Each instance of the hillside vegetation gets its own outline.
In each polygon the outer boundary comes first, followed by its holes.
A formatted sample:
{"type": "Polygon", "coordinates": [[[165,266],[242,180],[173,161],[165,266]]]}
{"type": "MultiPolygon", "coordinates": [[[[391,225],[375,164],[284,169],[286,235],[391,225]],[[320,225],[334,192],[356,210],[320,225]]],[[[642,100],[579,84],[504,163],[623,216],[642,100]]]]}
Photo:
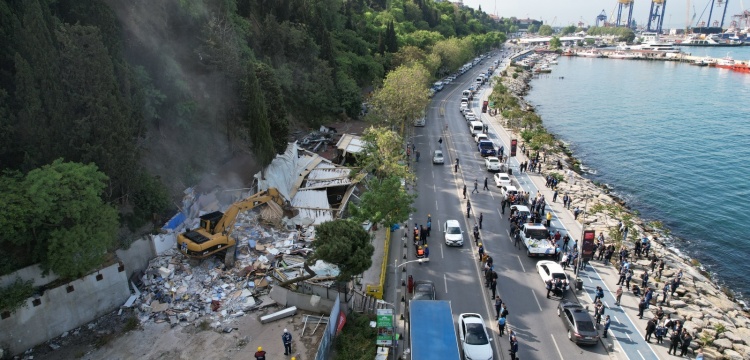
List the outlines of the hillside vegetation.
{"type": "Polygon", "coordinates": [[[433,79],[453,71],[479,53],[500,45],[512,24],[494,22],[486,13],[430,0],[164,0],[9,0],[0,2],[0,188],[0,223],[5,231],[0,243],[10,254],[0,259],[0,274],[36,262],[69,277],[81,273],[103,259],[101,248],[113,249],[129,242],[130,234],[151,222],[160,223],[175,209],[173,197],[238,154],[249,154],[258,170],[285,149],[291,128],[312,127],[334,120],[357,117],[366,94],[379,87],[388,72],[403,64],[418,62],[433,79]],[[65,263],[85,259],[73,268],[65,263]]]}

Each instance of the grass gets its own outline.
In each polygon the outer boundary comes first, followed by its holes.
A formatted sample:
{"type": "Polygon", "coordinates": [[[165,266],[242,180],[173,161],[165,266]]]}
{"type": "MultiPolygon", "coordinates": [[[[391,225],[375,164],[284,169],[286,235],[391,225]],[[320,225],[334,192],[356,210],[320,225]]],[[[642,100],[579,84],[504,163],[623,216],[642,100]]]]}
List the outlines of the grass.
{"type": "Polygon", "coordinates": [[[205,331],[210,330],[210,323],[206,320],[204,320],[197,325],[199,326],[197,326],[200,331],[205,331]]]}
{"type": "Polygon", "coordinates": [[[140,325],[138,320],[135,316],[131,316],[127,318],[123,327],[123,332],[128,332],[137,329],[140,325]]]}

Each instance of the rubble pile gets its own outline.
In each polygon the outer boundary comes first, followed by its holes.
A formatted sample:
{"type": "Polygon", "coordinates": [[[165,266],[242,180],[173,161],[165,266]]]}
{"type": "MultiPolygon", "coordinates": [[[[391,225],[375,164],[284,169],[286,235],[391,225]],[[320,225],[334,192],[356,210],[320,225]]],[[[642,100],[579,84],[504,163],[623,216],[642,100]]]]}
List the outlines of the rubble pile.
{"type": "MultiPolygon", "coordinates": [[[[220,257],[210,257],[200,260],[189,259],[175,248],[170,249],[150,261],[148,267],[140,279],[142,285],[131,304],[138,310],[140,322],[170,322],[171,326],[197,324],[208,318],[212,328],[230,331],[233,319],[276,303],[268,296],[271,284],[278,283],[304,275],[303,265],[312,249],[308,245],[314,238],[314,229],[311,225],[303,226],[305,221],[282,219],[283,210],[272,202],[268,202],[277,206],[264,206],[239,214],[232,235],[237,244],[235,266],[227,269],[220,257]]],[[[335,266],[318,261],[312,268],[319,275],[307,281],[331,285],[338,272],[335,266]]],[[[216,204],[212,202],[210,207],[215,208],[216,204]]]]}

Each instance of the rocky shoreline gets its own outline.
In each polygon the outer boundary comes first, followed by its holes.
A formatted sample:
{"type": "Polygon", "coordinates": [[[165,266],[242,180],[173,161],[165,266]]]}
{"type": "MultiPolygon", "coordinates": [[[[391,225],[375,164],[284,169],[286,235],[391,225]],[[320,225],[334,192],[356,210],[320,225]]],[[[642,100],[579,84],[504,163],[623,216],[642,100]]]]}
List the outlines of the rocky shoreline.
{"type": "MultiPolygon", "coordinates": [[[[584,222],[586,230],[595,230],[597,235],[602,231],[605,235],[605,243],[628,248],[630,254],[634,254],[634,243],[630,241],[615,242],[610,235],[612,231],[616,232],[619,221],[624,217],[630,218],[629,234],[637,234],[637,238],[648,237],[651,241],[651,250],[659,259],[663,259],[666,265],[661,278],[653,279],[650,285],[660,297],[664,281],[670,281],[681,271],[683,272],[681,284],[675,292],[675,296],[668,299],[663,307],[665,314],[671,314],[673,319],[683,319],[685,329],[693,334],[694,340],[690,346],[694,351],[701,347],[706,359],[739,359],[750,360],[750,314],[744,303],[735,299],[731,290],[716,283],[697,260],[691,259],[670,246],[672,242],[668,231],[655,222],[646,222],[634,215],[623,199],[612,194],[609,188],[595,183],[581,174],[580,163],[563,143],[558,141],[555,149],[547,151],[542,169],[543,174],[557,173],[565,179],[558,187],[561,194],[568,193],[572,198],[571,208],[586,209],[586,214],[578,219],[584,222]],[[619,208],[622,212],[616,214],[603,209],[619,208]],[[564,170],[557,170],[558,159],[564,166],[564,170]]],[[[523,98],[530,88],[529,84],[533,76],[529,71],[523,71],[516,78],[502,77],[503,84],[517,97],[522,108],[531,108],[523,98]]],[[[646,269],[650,270],[650,260],[644,257],[631,260],[636,278],[646,269]]],[[[654,306],[647,311],[655,312],[658,307],[654,306]]],[[[617,263],[615,254],[612,263],[617,263]]]]}

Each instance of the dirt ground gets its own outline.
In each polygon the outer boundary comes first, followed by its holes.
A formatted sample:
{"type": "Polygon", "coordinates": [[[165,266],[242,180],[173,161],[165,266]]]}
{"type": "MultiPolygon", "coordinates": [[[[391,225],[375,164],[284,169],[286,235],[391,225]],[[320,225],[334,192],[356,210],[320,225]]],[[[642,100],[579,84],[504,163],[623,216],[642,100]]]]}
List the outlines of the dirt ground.
{"type": "Polygon", "coordinates": [[[172,328],[168,322],[156,323],[149,321],[130,330],[135,324],[133,314],[125,313],[119,316],[115,312],[70,332],[64,337],[59,337],[39,346],[21,357],[27,359],[31,357],[35,360],[80,359],[88,360],[101,359],[115,360],[136,359],[184,360],[191,359],[251,359],[258,346],[262,346],[267,353],[267,360],[291,359],[291,355],[285,357],[281,337],[285,328],[289,330],[293,337],[293,353],[297,360],[314,359],[317,348],[325,328],[325,324],[321,324],[314,332],[315,324],[309,322],[303,338],[304,317],[301,312],[292,317],[261,325],[259,317],[278,310],[278,308],[270,308],[237,318],[228,326],[232,328],[230,334],[210,329],[210,318],[197,319],[193,325],[184,321],[172,328]],[[209,321],[201,325],[204,319],[209,321]]]}

